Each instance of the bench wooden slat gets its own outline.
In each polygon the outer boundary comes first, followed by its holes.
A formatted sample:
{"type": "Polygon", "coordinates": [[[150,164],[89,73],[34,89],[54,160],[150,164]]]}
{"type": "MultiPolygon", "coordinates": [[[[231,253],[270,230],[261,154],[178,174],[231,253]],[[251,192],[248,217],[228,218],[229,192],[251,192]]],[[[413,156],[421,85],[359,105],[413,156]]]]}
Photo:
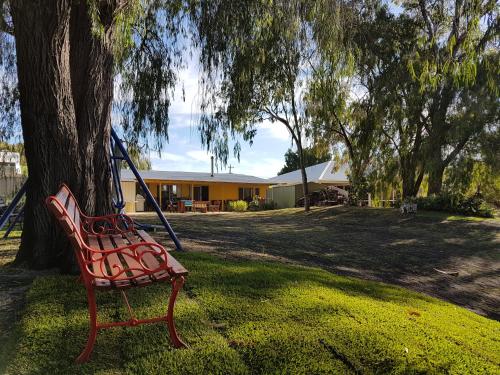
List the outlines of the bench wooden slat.
{"type": "MultiPolygon", "coordinates": [[[[76,209],[76,203],[75,201],[71,196],[68,200],[67,206],[66,209],[68,213],[70,219],[74,222],[75,213],[76,209]]],[[[79,229],[78,227],[77,229],[79,229]]]]}
{"type": "MultiPolygon", "coordinates": [[[[146,265],[149,269],[153,269],[157,268],[161,265],[160,261],[151,253],[149,252],[143,255],[142,260],[146,265]]],[[[137,237],[135,233],[129,233],[126,233],[126,237],[131,244],[135,244],[143,242],[140,237],[137,237]]],[[[169,274],[166,270],[162,270],[153,274],[156,279],[162,279],[169,276],[169,274]]],[[[141,254],[145,251],[151,250],[150,246],[140,246],[136,248],[137,254],[141,254]]]]}
{"type": "Polygon", "coordinates": [[[79,232],[81,231],[81,227],[80,214],[78,206],[76,204],[74,215],[74,222],[76,226],[76,228],[79,232]]]}
{"type": "MultiPolygon", "coordinates": [[[[188,272],[171,254],[167,252],[168,256],[168,263],[169,267],[172,267],[173,272],[178,275],[184,275],[188,274],[188,272]]],[[[156,242],[148,233],[143,230],[138,230],[137,232],[138,234],[142,239],[143,240],[147,242],[156,242]]]]}
{"type": "MultiPolygon", "coordinates": [[[[136,268],[130,270],[135,279],[139,284],[151,281],[150,276],[144,276],[143,272],[139,270],[144,268],[138,261],[133,258],[133,251],[129,249],[126,249],[122,251],[122,253],[130,255],[130,257],[124,256],[124,259],[127,263],[129,268],[136,268]]],[[[126,242],[122,235],[112,235],[113,239],[117,247],[129,246],[130,244],[126,242]]]]}
{"type": "MultiPolygon", "coordinates": [[[[148,268],[152,269],[156,268],[160,266],[160,262],[158,260],[154,255],[150,253],[146,253],[142,258],[143,262],[148,266],[148,268]]],[[[135,234],[128,232],[126,236],[130,243],[135,244],[142,242],[135,234]]],[[[140,254],[146,250],[151,250],[151,248],[147,246],[140,246],[136,248],[137,253],[140,254]]]]}
{"type": "MultiPolygon", "coordinates": [[[[105,275],[101,269],[99,260],[102,258],[102,254],[98,253],[91,253],[93,263],[92,265],[93,273],[98,277],[104,277],[105,275]]],[[[89,235],[87,239],[88,242],[91,248],[100,249],[100,245],[98,241],[97,236],[91,235],[89,235]]],[[[103,279],[102,281],[108,281],[103,279]]],[[[109,285],[109,281],[107,284],[109,285]]]]}
{"type": "MultiPolygon", "coordinates": [[[[126,272],[124,272],[118,275],[124,269],[128,268],[127,264],[124,265],[121,260],[117,253],[111,253],[106,256],[106,260],[108,264],[109,268],[110,276],[117,276],[112,282],[119,286],[125,286],[130,284],[130,280],[125,280],[128,276],[126,272]],[[122,268],[113,267],[114,264],[122,268]]],[[[109,236],[100,236],[99,239],[101,243],[101,250],[111,250],[115,248],[109,236]]]]}
{"type": "Polygon", "coordinates": [[[69,195],[69,190],[66,188],[64,187],[59,190],[60,191],[56,194],[56,198],[64,205],[65,208],[67,206],[67,202],[69,195]]]}

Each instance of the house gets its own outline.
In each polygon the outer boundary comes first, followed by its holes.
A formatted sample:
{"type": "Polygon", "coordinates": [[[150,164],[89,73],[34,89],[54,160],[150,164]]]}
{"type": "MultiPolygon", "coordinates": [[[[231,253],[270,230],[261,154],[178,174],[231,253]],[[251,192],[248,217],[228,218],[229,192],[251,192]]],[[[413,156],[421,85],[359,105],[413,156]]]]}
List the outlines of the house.
{"type": "Polygon", "coordinates": [[[6,151],[0,151],[0,177],[8,177],[17,176],[21,175],[20,156],[20,153],[16,152],[6,151]]]}
{"type": "Polygon", "coordinates": [[[3,199],[14,196],[25,181],[27,177],[22,175],[21,164],[20,165],[21,158],[20,153],[2,150],[0,153],[0,197],[3,199]]]}
{"type": "MultiPolygon", "coordinates": [[[[250,201],[256,196],[266,198],[269,185],[267,180],[258,177],[240,174],[228,173],[213,173],[170,171],[145,170],[139,172],[154,197],[162,209],[166,209],[170,201],[185,200],[208,201],[221,203],[222,209],[226,207],[227,201],[242,200],[250,201]]],[[[125,211],[130,212],[153,210],[143,199],[144,195],[132,172],[124,168],[121,172],[121,184],[125,202],[125,211]]]]}
{"type": "MultiPolygon", "coordinates": [[[[337,166],[334,161],[329,161],[312,166],[306,168],[306,172],[308,181],[308,189],[310,193],[330,187],[334,189],[340,194],[347,196],[348,192],[344,189],[349,186],[349,181],[346,174],[347,169],[346,165],[337,166]]],[[[295,207],[298,200],[304,196],[303,191],[301,170],[297,170],[285,174],[279,175],[268,180],[269,184],[274,185],[270,187],[267,198],[275,203],[278,208],[284,208],[295,207]]]]}

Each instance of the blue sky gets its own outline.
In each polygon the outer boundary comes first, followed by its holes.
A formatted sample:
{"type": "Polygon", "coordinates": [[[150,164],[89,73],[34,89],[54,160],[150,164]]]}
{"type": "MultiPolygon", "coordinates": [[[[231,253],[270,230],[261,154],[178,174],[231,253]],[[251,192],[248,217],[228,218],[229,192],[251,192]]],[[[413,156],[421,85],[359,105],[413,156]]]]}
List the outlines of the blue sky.
{"type": "MultiPolygon", "coordinates": [[[[210,155],[201,147],[200,135],[197,129],[197,120],[199,111],[198,80],[198,66],[194,58],[188,62],[188,69],[181,70],[175,96],[170,109],[169,143],[164,145],[161,155],[151,151],[149,155],[152,163],[152,168],[156,170],[167,170],[210,172],[210,155]],[[185,90],[185,100],[181,99],[182,85],[185,90]]],[[[232,156],[227,163],[233,166],[233,173],[247,174],[265,178],[275,176],[284,164],[284,154],[291,145],[291,138],[285,127],[278,123],[266,123],[258,125],[257,133],[252,146],[241,139],[242,148],[239,162],[232,156]]],[[[228,168],[222,169],[219,165],[219,172],[229,172],[228,168]]]]}

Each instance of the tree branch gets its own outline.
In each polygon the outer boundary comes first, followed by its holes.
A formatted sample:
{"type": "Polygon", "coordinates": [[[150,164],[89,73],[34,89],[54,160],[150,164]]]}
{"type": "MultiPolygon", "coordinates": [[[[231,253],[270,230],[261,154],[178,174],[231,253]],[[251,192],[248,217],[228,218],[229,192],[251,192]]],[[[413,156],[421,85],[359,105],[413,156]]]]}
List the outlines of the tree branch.
{"type": "Polygon", "coordinates": [[[494,22],[488,26],[488,28],[483,35],[476,48],[476,53],[483,51],[487,43],[496,35],[500,32],[500,24],[496,21],[494,22]]]}
{"type": "Polygon", "coordinates": [[[340,120],[335,111],[333,111],[333,115],[339,126],[340,130],[335,132],[343,137],[349,152],[351,159],[354,159],[354,149],[351,140],[349,139],[349,135],[344,125],[340,120]]]}
{"type": "Polygon", "coordinates": [[[395,148],[398,153],[399,155],[400,153],[400,151],[398,146],[393,137],[387,133],[387,132],[382,125],[381,129],[384,134],[393,144],[395,148]]]}
{"type": "Polygon", "coordinates": [[[419,0],[419,4],[423,19],[426,25],[427,29],[427,31],[431,40],[435,43],[434,39],[435,35],[434,31],[434,27],[430,19],[428,12],[427,12],[425,0],[419,0]]]}
{"type": "Polygon", "coordinates": [[[456,146],[452,152],[444,159],[443,164],[446,166],[455,158],[469,140],[471,136],[470,134],[466,136],[456,145],[456,146]]]}
{"type": "Polygon", "coordinates": [[[6,20],[5,18],[4,9],[5,11],[4,4],[5,0],[0,0],[0,32],[4,32],[13,36],[14,36],[14,30],[13,26],[9,25],[6,20]]]}
{"type": "Polygon", "coordinates": [[[293,140],[297,143],[298,143],[298,139],[292,128],[289,123],[286,119],[273,112],[270,108],[266,107],[265,106],[264,111],[266,113],[273,119],[280,122],[285,125],[285,126],[289,131],[291,135],[293,140]]]}

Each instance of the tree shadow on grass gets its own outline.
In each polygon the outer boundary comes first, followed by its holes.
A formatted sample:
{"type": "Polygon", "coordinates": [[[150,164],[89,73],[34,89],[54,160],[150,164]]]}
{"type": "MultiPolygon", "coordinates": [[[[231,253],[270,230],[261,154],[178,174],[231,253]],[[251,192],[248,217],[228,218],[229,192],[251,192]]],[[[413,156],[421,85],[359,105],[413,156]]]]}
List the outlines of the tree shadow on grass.
{"type": "MultiPolygon", "coordinates": [[[[198,216],[187,218],[177,215],[170,220],[175,229],[179,231],[187,250],[218,252],[224,256],[240,257],[264,254],[298,263],[319,266],[336,273],[396,284],[400,285],[454,302],[496,319],[500,318],[489,301],[495,300],[493,295],[495,288],[480,274],[487,273],[500,277],[500,259],[497,251],[500,241],[500,225],[463,221],[446,221],[447,215],[422,213],[404,217],[395,210],[385,209],[362,209],[338,207],[315,210],[307,214],[299,210],[278,214],[257,214],[198,216]],[[461,278],[450,278],[438,273],[435,269],[458,271],[461,276],[475,276],[472,281],[461,278]]],[[[163,235],[159,235],[160,240],[167,240],[163,235]]]]}

